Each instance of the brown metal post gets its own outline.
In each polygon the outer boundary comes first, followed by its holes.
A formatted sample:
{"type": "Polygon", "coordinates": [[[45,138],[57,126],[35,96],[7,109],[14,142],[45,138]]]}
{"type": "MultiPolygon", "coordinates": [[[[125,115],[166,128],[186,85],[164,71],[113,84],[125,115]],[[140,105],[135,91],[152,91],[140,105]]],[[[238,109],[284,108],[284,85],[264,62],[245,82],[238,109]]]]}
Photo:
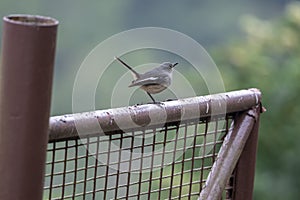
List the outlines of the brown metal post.
{"type": "Polygon", "coordinates": [[[47,142],[52,82],[57,29],[58,21],[54,19],[40,16],[18,15],[12,15],[3,18],[2,59],[1,66],[0,95],[0,199],[11,200],[23,199],[38,200],[42,199],[45,162],[47,142]]]}
{"type": "MultiPolygon", "coordinates": [[[[235,181],[234,185],[233,199],[240,200],[238,199],[248,200],[252,200],[253,198],[253,193],[254,181],[255,173],[256,155],[258,138],[259,120],[260,115],[258,114],[256,121],[246,143],[236,167],[235,172],[235,181]]],[[[257,113],[259,113],[261,108],[257,107],[257,108],[257,113]]]]}
{"type": "MultiPolygon", "coordinates": [[[[200,194],[199,200],[211,200],[220,199],[222,195],[222,192],[225,188],[226,183],[233,171],[243,151],[243,150],[256,122],[258,114],[256,109],[251,109],[240,114],[234,119],[233,128],[226,136],[219,152],[217,160],[214,164],[205,185],[202,190],[200,194]]],[[[244,200],[249,198],[233,198],[238,200],[240,199],[244,200]]]]}

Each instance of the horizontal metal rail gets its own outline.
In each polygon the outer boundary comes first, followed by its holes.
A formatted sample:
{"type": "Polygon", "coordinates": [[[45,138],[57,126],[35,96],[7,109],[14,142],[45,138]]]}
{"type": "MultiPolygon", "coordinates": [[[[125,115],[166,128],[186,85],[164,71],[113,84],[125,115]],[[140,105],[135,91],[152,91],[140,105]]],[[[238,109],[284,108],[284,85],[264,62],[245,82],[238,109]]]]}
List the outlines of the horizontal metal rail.
{"type": "Polygon", "coordinates": [[[133,106],[88,112],[56,116],[50,118],[49,135],[49,142],[66,140],[81,137],[100,134],[110,134],[123,132],[133,130],[137,130],[144,127],[150,128],[149,127],[162,124],[189,120],[198,119],[242,111],[249,109],[259,104],[261,100],[261,92],[257,89],[249,89],[212,95],[202,96],[171,101],[164,102],[160,104],[149,104],[133,106]],[[100,128],[95,130],[95,121],[100,128]],[[80,130],[78,132],[78,125],[80,126],[80,130]]]}

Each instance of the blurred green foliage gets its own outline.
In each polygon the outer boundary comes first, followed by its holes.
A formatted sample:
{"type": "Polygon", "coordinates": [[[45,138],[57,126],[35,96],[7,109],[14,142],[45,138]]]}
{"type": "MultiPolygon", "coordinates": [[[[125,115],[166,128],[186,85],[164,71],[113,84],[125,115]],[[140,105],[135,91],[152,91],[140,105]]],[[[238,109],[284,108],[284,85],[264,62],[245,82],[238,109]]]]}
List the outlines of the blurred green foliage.
{"type": "Polygon", "coordinates": [[[261,116],[261,122],[255,188],[255,199],[300,199],[300,161],[299,157],[300,147],[299,143],[300,139],[300,125],[299,121],[300,113],[300,45],[300,2],[294,2],[287,5],[285,12],[283,17],[273,21],[261,20],[253,16],[244,16],[241,20],[241,26],[245,34],[244,40],[233,41],[215,50],[213,57],[223,76],[227,90],[254,87],[261,89],[263,96],[263,104],[268,111],[261,116]]]}

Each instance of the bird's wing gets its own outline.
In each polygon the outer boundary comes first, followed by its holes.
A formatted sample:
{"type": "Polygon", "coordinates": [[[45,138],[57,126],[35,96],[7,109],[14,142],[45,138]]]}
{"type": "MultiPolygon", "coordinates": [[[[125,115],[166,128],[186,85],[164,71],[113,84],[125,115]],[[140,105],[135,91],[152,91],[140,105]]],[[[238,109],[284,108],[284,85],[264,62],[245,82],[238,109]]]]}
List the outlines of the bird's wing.
{"type": "Polygon", "coordinates": [[[156,76],[151,76],[146,78],[142,77],[141,77],[133,81],[132,82],[129,86],[130,87],[136,86],[151,85],[166,85],[167,79],[169,77],[165,76],[161,76],[157,77],[158,76],[154,77],[156,76]]]}

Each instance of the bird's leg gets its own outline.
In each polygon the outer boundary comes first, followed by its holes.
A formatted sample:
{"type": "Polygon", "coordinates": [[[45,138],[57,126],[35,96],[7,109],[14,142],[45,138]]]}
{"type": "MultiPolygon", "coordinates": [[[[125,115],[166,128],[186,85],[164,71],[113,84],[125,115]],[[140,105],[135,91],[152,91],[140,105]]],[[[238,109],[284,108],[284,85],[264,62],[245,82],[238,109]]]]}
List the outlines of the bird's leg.
{"type": "Polygon", "coordinates": [[[155,101],[155,100],[149,92],[147,92],[147,93],[153,101],[154,104],[160,103],[155,101]]]}

